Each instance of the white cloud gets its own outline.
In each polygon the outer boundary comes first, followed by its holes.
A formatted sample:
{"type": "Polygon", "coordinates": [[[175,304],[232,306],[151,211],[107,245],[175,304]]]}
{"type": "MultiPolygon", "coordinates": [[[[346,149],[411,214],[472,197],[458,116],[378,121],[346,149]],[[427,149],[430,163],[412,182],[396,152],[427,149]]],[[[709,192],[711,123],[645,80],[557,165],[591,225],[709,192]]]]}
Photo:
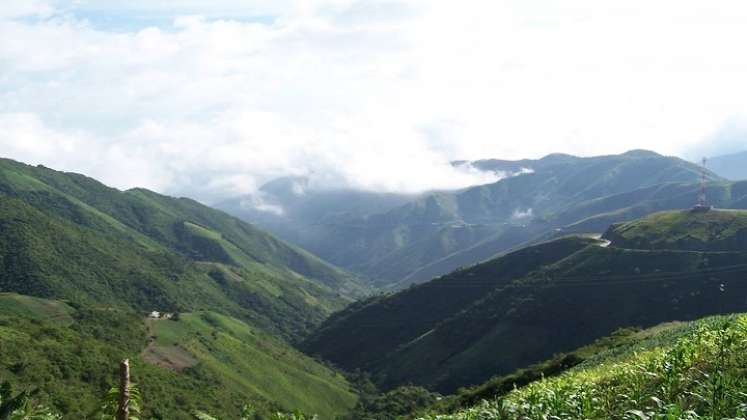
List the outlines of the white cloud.
{"type": "Polygon", "coordinates": [[[534,216],[532,207],[527,209],[515,209],[510,217],[513,222],[524,222],[533,218],[534,216]]]}
{"type": "Polygon", "coordinates": [[[740,152],[747,151],[747,116],[743,115],[739,115],[728,119],[721,124],[716,131],[702,142],[695,145],[687,151],[686,157],[698,162],[701,157],[713,157],[740,152]]]}
{"type": "Polygon", "coordinates": [[[710,139],[735,115],[747,115],[747,56],[740,53],[747,34],[747,3],[731,0],[708,4],[694,0],[650,2],[574,1],[499,1],[464,4],[442,1],[355,0],[252,2],[234,0],[169,2],[139,1],[13,2],[0,4],[0,155],[87,173],[119,187],[143,186],[211,201],[225,195],[255,190],[264,180],[281,175],[314,175],[317,185],[349,185],[363,188],[409,192],[432,188],[453,188],[491,180],[488,174],[451,167],[453,159],[538,157],[554,151],[590,155],[644,147],[666,153],[683,153],[710,139]],[[138,16],[171,16],[172,25],[138,27],[138,16]],[[134,20],[129,30],[109,31],[103,17],[134,20]]]}

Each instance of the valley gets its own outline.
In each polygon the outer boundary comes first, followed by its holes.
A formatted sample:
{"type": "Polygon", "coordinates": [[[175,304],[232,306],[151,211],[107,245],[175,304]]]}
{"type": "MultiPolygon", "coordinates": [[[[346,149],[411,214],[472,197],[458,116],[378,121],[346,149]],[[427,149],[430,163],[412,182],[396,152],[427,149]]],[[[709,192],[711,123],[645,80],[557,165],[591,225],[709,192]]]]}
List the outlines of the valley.
{"type": "MultiPolygon", "coordinates": [[[[296,410],[326,419],[415,418],[445,413],[460,419],[483,399],[504,398],[504,405],[520,400],[536,386],[556,386],[554,381],[576,381],[608,357],[623,365],[641,349],[658,354],[653,342],[675,346],[699,325],[713,326],[716,321],[698,319],[719,314],[747,312],[747,209],[747,182],[726,180],[706,171],[706,193],[717,209],[696,212],[690,209],[699,190],[697,166],[640,150],[620,155],[585,159],[556,154],[536,161],[478,161],[471,164],[496,171],[533,169],[488,185],[416,196],[338,193],[327,209],[328,194],[301,199],[298,218],[288,225],[301,245],[316,217],[352,222],[324,240],[347,244],[335,252],[357,254],[358,262],[336,266],[249,223],[186,198],[173,198],[142,189],[119,191],[84,176],[0,159],[0,378],[18,388],[38,389],[35,402],[63,413],[63,418],[87,418],[97,414],[102,399],[115,382],[114,368],[121,359],[131,359],[146,418],[192,419],[205,413],[222,418],[238,418],[250,407],[257,419],[296,410]],[[657,183],[628,182],[632,173],[645,173],[657,183]]],[[[491,418],[516,418],[499,410],[491,418]]],[[[276,194],[293,186],[274,185],[276,194]]]]}

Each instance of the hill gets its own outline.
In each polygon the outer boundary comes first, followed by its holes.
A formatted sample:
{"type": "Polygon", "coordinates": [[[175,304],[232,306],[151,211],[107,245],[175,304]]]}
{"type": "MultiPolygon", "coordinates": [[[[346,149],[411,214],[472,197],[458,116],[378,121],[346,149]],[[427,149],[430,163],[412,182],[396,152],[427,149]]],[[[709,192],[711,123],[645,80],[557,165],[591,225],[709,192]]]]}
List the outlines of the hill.
{"type": "Polygon", "coordinates": [[[178,396],[203,402],[209,400],[195,395],[198,388],[209,390],[208,396],[223,393],[232,398],[233,403],[217,398],[209,411],[221,415],[236,414],[241,399],[260,400],[267,407],[301,408],[326,414],[343,412],[355,403],[346,381],[335,372],[293,350],[288,343],[302,339],[332,313],[367,291],[356,277],[231,216],[188,199],[172,198],[141,189],[119,192],[83,175],[64,173],[0,159],[0,292],[15,292],[0,299],[0,309],[7,311],[0,336],[0,357],[12,358],[2,365],[19,367],[2,375],[17,384],[38,386],[49,381],[59,388],[72,387],[52,403],[70,419],[86,407],[76,407],[74,401],[84,388],[105,392],[120,357],[138,355],[148,346],[143,314],[152,311],[181,313],[185,320],[168,324],[176,327],[196,318],[189,314],[215,312],[210,318],[221,320],[208,331],[201,326],[180,337],[187,343],[194,343],[194,337],[217,337],[214,343],[193,346],[173,354],[166,352],[168,364],[152,353],[142,374],[155,375],[157,386],[148,390],[165,402],[148,406],[148,410],[166,410],[166,418],[188,418],[189,406],[179,402],[178,396]],[[228,367],[238,354],[251,354],[265,368],[276,372],[277,388],[256,374],[256,366],[228,367]],[[31,315],[61,308],[74,308],[72,325],[49,324],[31,315]],[[39,346],[30,341],[36,333],[50,345],[39,346]],[[32,354],[24,355],[23,346],[40,348],[32,354]],[[102,365],[92,369],[88,359],[102,365]]]}
{"type": "Polygon", "coordinates": [[[560,239],[529,247],[395,294],[354,305],[331,317],[305,344],[309,352],[318,354],[347,369],[361,368],[371,373],[376,382],[386,388],[411,383],[443,392],[452,392],[462,386],[478,384],[495,374],[503,374],[586,344],[619,328],[634,326],[645,327],[672,320],[689,320],[711,314],[740,310],[747,284],[740,281],[747,269],[747,249],[735,248],[725,251],[691,251],[675,249],[628,249],[581,237],[560,239]],[[445,301],[460,302],[453,307],[444,304],[444,311],[422,306],[424,301],[436,306],[445,301]],[[355,343],[353,348],[338,350],[326,343],[355,343]]]}
{"type": "Polygon", "coordinates": [[[140,189],[120,192],[81,175],[57,172],[43,167],[33,167],[2,159],[0,165],[0,254],[1,258],[0,286],[3,290],[50,298],[63,298],[83,302],[130,306],[140,310],[183,311],[219,307],[231,315],[250,320],[292,339],[298,338],[329,314],[365,291],[355,277],[228,215],[188,199],[176,199],[140,189]]]}
{"type": "MultiPolygon", "coordinates": [[[[604,213],[607,224],[600,228],[599,234],[612,222],[629,220],[647,214],[649,207],[659,210],[679,208],[666,206],[684,198],[689,207],[695,200],[697,183],[701,172],[698,166],[680,159],[637,150],[618,155],[585,158],[554,154],[538,160],[506,161],[490,160],[470,162],[476,168],[511,175],[495,183],[449,192],[435,192],[411,198],[409,202],[385,211],[356,214],[315,223],[308,237],[294,238],[301,244],[329,261],[366,277],[377,287],[402,288],[449,272],[459,267],[483,261],[569,226],[604,213]],[[654,201],[642,202],[635,197],[652,188],[659,188],[659,195],[654,201]],[[679,189],[668,187],[675,184],[679,189]]],[[[707,174],[714,187],[728,188],[728,183],[711,172],[707,174]]]]}
{"type": "Polygon", "coordinates": [[[661,212],[647,217],[641,220],[613,225],[604,235],[604,238],[610,240],[614,246],[633,249],[670,249],[694,251],[728,251],[736,249],[747,250],[747,211],[729,210],[714,210],[704,212],[683,211],[675,212],[661,212]]]}
{"type": "Polygon", "coordinates": [[[11,381],[17,388],[40,389],[40,401],[65,414],[65,418],[86,418],[96,410],[116,378],[113,371],[121,359],[128,358],[133,362],[133,379],[142,391],[146,418],[193,419],[192,410],[204,410],[235,419],[243,404],[251,404],[267,415],[278,410],[300,409],[330,418],[344,413],[354,405],[356,397],[346,380],[338,373],[317,363],[280,340],[239,320],[212,312],[182,313],[177,320],[147,320],[129,311],[107,307],[87,308],[56,301],[4,293],[0,295],[0,378],[11,381]]]}
{"type": "Polygon", "coordinates": [[[713,157],[708,160],[708,165],[714,172],[727,179],[734,180],[747,180],[747,151],[732,154],[713,157]]]}
{"type": "Polygon", "coordinates": [[[742,401],[742,387],[746,378],[742,367],[745,362],[745,356],[740,344],[747,338],[747,316],[739,315],[712,317],[689,323],[664,325],[634,334],[633,338],[601,353],[559,376],[539,380],[466,409],[447,414],[442,413],[422,415],[421,420],[464,420],[473,418],[503,420],[531,418],[576,418],[593,419],[627,418],[644,419],[665,418],[669,419],[740,418],[745,416],[745,408],[742,401]]]}

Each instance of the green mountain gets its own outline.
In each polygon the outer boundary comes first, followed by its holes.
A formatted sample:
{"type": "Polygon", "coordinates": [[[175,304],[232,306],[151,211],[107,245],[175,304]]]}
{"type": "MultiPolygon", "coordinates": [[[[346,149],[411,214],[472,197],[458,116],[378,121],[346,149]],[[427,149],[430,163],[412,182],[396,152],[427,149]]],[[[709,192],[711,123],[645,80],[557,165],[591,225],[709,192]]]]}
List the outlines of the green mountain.
{"type": "MultiPolygon", "coordinates": [[[[633,326],[645,327],[672,320],[688,320],[715,313],[736,311],[743,307],[747,284],[740,281],[747,269],[747,249],[743,245],[715,251],[693,251],[682,248],[660,249],[627,248],[588,237],[568,237],[529,247],[388,296],[377,297],[352,305],[329,319],[303,344],[310,353],[318,354],[347,369],[362,369],[370,372],[376,382],[386,388],[410,383],[449,393],[460,387],[481,383],[493,375],[506,373],[589,343],[619,328],[633,326]]],[[[741,224],[742,212],[714,212],[713,216],[686,211],[659,215],[639,223],[654,224],[659,217],[682,218],[693,224],[708,217],[711,226],[732,226],[722,231],[728,236],[741,224]],[[724,224],[723,216],[731,220],[724,224]]],[[[673,243],[678,234],[673,224],[671,233],[665,226],[655,236],[670,235],[673,243]]],[[[618,225],[608,232],[609,237],[629,225],[618,225]]],[[[711,236],[710,243],[719,243],[725,236],[711,236]]]]}
{"type": "MultiPolygon", "coordinates": [[[[511,175],[495,183],[452,192],[435,192],[412,198],[410,202],[386,211],[365,214],[345,213],[343,217],[315,221],[312,226],[298,232],[312,232],[292,239],[328,261],[367,277],[375,286],[401,288],[450,272],[459,267],[471,265],[554,233],[558,230],[604,213],[608,223],[600,228],[599,234],[612,222],[628,220],[648,214],[646,208],[667,209],[681,208],[680,201],[686,201],[688,207],[694,203],[701,169],[692,163],[646,151],[632,151],[625,154],[584,158],[556,154],[537,160],[507,161],[492,160],[469,162],[475,168],[511,175]],[[676,186],[684,191],[670,190],[673,195],[659,198],[678,205],[670,208],[659,202],[645,203],[635,197],[648,189],[659,189],[662,195],[668,186],[676,186]]],[[[709,171],[707,177],[715,185],[727,185],[725,181],[709,171]]]]}
{"type": "MultiPolygon", "coordinates": [[[[344,412],[354,404],[355,397],[342,377],[292,349],[287,342],[300,340],[332,313],[368,291],[356,277],[231,216],[188,199],[171,198],[141,189],[117,191],[82,175],[65,173],[0,159],[0,291],[47,299],[36,303],[56,307],[63,301],[85,320],[51,326],[56,332],[49,337],[51,349],[31,356],[27,364],[51,366],[46,378],[26,375],[24,370],[7,373],[17,382],[37,385],[46,381],[63,381],[70,390],[57,394],[72,401],[85,385],[105,394],[119,357],[140,358],[147,348],[158,349],[159,339],[149,346],[144,314],[153,310],[183,314],[179,321],[159,325],[179,329],[180,350],[165,357],[197,363],[183,370],[157,358],[142,357],[157,366],[142,368],[158,376],[159,392],[173,406],[150,406],[163,412],[166,418],[189,418],[174,400],[182,388],[181,379],[193,389],[205,388],[235,396],[233,406],[224,399],[215,414],[232,414],[242,398],[262,400],[265,406],[275,405],[327,414],[344,412]],[[101,362],[96,379],[87,377],[80,352],[90,348],[91,358],[101,362]],[[252,355],[254,362],[277,374],[271,381],[251,364],[239,366],[234,362],[241,354],[252,355]],[[129,343],[109,339],[118,326],[129,343]],[[68,367],[60,367],[56,354],[67,362],[77,357],[68,367]],[[210,318],[210,330],[198,322],[210,318]],[[70,343],[86,343],[77,351],[70,343]]],[[[32,346],[29,324],[37,321],[20,312],[3,320],[0,357],[12,358],[5,366],[23,363],[22,345],[32,346]]],[[[78,408],[56,400],[54,404],[71,418],[78,408]]],[[[154,336],[170,334],[156,327],[154,336]]],[[[32,298],[18,297],[15,302],[32,298]]]]}
{"type": "Polygon", "coordinates": [[[289,338],[299,338],[334,310],[339,309],[365,290],[354,277],[237,219],[188,199],[176,199],[140,189],[120,192],[81,175],[64,173],[2,159],[0,163],[0,214],[2,265],[0,284],[3,290],[45,297],[129,306],[142,310],[180,311],[221,307],[229,314],[256,322],[289,338]]]}
{"type": "Polygon", "coordinates": [[[514,420],[532,418],[556,418],[601,420],[612,419],[707,419],[743,418],[747,413],[743,400],[744,385],[747,380],[743,367],[746,361],[742,346],[747,336],[747,316],[741,314],[701,319],[695,322],[663,324],[647,330],[610,338],[607,349],[590,357],[582,363],[554,377],[538,378],[513,390],[508,389],[489,396],[469,408],[453,410],[453,403],[460,401],[475,390],[468,390],[463,394],[445,399],[417,418],[425,420],[464,420],[477,418],[489,420],[514,420]]]}
{"type": "Polygon", "coordinates": [[[298,408],[330,418],[348,411],[355,404],[356,396],[343,376],[295,350],[283,341],[237,319],[213,312],[182,313],[177,320],[143,320],[142,316],[131,311],[104,306],[93,307],[8,293],[0,293],[0,379],[11,381],[18,389],[36,389],[40,391],[38,402],[52,407],[71,419],[89,418],[98,408],[104,395],[114,383],[118,361],[128,357],[132,362],[133,380],[142,392],[146,418],[193,419],[191,411],[200,410],[236,419],[244,403],[253,405],[264,415],[298,408]]]}
{"type": "Polygon", "coordinates": [[[689,211],[657,213],[641,220],[613,225],[605,234],[604,238],[610,240],[614,246],[632,249],[672,249],[694,251],[728,251],[736,249],[747,250],[747,210],[712,210],[705,212],[695,212],[689,211]]]}

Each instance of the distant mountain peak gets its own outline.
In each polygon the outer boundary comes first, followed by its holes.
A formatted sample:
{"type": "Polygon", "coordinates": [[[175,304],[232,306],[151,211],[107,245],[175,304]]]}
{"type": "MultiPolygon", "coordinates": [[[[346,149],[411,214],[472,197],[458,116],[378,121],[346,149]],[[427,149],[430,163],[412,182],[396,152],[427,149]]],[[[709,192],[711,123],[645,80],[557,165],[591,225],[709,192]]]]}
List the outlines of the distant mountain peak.
{"type": "Polygon", "coordinates": [[[642,149],[633,149],[622,154],[622,156],[637,157],[662,157],[662,155],[656,152],[650,150],[642,149]]]}

